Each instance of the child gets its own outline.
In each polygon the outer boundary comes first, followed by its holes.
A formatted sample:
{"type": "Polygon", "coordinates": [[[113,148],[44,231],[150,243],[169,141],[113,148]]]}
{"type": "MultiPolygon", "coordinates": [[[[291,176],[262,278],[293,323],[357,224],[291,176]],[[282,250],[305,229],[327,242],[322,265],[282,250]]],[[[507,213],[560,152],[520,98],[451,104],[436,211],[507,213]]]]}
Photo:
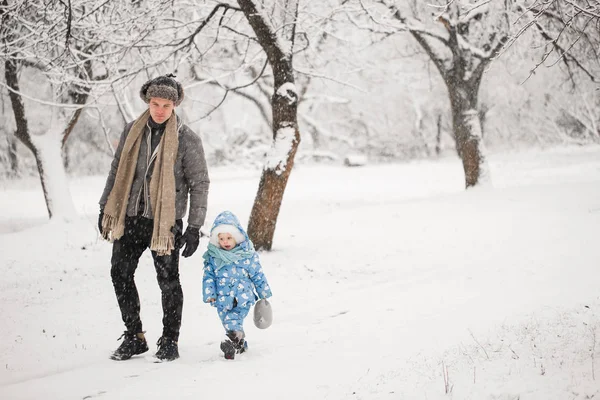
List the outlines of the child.
{"type": "Polygon", "coordinates": [[[243,326],[244,320],[256,300],[270,297],[272,294],[266,278],[262,270],[258,255],[252,243],[235,215],[227,210],[217,216],[212,227],[207,251],[204,255],[203,301],[216,307],[221,320],[226,332],[226,338],[221,343],[220,347],[226,359],[234,359],[236,353],[243,353],[247,348],[243,326]]]}

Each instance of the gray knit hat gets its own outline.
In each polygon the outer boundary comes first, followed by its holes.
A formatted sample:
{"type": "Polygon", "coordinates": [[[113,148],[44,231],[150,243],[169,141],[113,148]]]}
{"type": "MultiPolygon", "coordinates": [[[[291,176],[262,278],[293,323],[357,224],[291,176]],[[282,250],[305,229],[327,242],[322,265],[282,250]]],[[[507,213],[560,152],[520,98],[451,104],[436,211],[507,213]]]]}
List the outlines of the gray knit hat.
{"type": "Polygon", "coordinates": [[[151,98],[155,97],[173,101],[175,106],[180,105],[184,98],[184,91],[182,85],[174,79],[175,75],[170,74],[162,76],[149,80],[141,87],[140,94],[141,97],[144,102],[149,103],[151,98]]]}

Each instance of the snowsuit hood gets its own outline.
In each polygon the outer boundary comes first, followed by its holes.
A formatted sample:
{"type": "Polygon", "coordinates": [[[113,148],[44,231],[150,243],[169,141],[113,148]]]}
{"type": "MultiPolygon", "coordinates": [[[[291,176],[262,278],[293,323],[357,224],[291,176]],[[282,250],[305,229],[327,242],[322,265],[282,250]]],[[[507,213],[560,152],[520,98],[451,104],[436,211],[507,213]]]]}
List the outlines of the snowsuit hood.
{"type": "Polygon", "coordinates": [[[223,211],[216,217],[211,230],[210,237],[210,241],[213,245],[218,246],[218,234],[227,232],[231,234],[236,241],[237,246],[242,246],[246,251],[253,247],[252,243],[237,217],[231,211],[223,211]]]}

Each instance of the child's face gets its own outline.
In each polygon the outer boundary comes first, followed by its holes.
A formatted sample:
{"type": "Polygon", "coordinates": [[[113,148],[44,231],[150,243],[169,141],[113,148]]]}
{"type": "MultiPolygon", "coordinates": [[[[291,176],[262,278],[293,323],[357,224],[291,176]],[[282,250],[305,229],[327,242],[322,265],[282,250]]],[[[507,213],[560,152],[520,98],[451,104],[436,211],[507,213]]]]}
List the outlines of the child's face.
{"type": "Polygon", "coordinates": [[[219,245],[220,247],[226,250],[230,250],[234,248],[237,244],[235,240],[231,234],[229,233],[219,233],[218,235],[218,239],[219,245]]]}

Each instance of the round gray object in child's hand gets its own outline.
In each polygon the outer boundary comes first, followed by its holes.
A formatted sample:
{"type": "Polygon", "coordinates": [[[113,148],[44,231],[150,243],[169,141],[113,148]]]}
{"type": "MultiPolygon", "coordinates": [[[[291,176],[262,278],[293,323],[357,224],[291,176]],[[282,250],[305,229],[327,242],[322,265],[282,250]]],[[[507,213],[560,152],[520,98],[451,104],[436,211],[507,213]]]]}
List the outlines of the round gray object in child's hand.
{"type": "Polygon", "coordinates": [[[253,318],[255,326],[260,329],[265,329],[269,327],[272,323],[273,319],[273,315],[272,308],[270,302],[266,299],[259,299],[254,306],[254,314],[253,318]]]}

